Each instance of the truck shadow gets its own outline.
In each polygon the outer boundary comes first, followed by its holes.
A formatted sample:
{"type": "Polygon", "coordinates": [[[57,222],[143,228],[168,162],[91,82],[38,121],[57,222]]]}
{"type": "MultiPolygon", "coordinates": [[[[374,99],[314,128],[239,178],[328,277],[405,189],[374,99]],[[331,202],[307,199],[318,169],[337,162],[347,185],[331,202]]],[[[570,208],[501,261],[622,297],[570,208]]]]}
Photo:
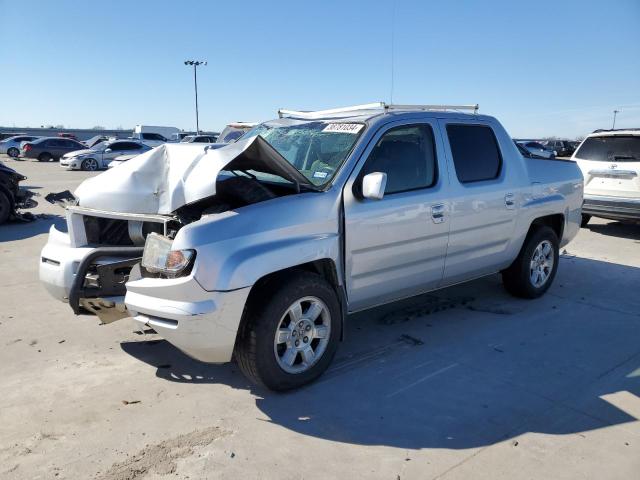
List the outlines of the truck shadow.
{"type": "Polygon", "coordinates": [[[633,224],[611,221],[608,223],[589,223],[586,228],[598,234],[640,241],[640,224],[633,224]]]}
{"type": "Polygon", "coordinates": [[[212,366],[192,360],[164,341],[123,343],[122,350],[156,367],[158,377],[167,381],[197,383],[222,383],[238,389],[246,389],[257,396],[256,405],[272,422],[301,434],[339,442],[407,448],[442,448],[465,449],[489,445],[532,432],[567,436],[639,420],[640,401],[640,301],[629,297],[629,285],[640,285],[640,269],[577,257],[562,257],[557,281],[545,297],[531,302],[507,297],[497,275],[352,316],[347,326],[346,338],[329,370],[312,385],[281,395],[248,384],[235,364],[212,366]]]}

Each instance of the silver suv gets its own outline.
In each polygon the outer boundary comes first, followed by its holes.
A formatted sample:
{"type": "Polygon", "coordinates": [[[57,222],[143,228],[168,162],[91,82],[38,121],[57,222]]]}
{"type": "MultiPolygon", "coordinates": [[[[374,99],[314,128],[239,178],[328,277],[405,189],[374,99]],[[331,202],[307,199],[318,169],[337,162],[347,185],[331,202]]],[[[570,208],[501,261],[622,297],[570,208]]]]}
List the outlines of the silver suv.
{"type": "Polygon", "coordinates": [[[229,362],[234,355],[244,374],[274,390],[292,389],[315,379],[327,368],[338,346],[348,314],[501,271],[507,291],[524,298],[537,298],[550,287],[559,265],[558,249],[568,243],[580,229],[583,179],[575,163],[523,158],[500,123],[490,116],[454,112],[466,106],[399,106],[376,104],[316,112],[280,111],[280,118],[256,126],[235,143],[224,146],[166,144],[106,173],[85,181],[76,192],[77,204],[67,208],[68,234],[52,229],[41,255],[40,278],[55,297],[69,302],[74,312],[91,311],[107,322],[131,315],[138,324],[149,326],[188,355],[206,362],[229,362]]]}

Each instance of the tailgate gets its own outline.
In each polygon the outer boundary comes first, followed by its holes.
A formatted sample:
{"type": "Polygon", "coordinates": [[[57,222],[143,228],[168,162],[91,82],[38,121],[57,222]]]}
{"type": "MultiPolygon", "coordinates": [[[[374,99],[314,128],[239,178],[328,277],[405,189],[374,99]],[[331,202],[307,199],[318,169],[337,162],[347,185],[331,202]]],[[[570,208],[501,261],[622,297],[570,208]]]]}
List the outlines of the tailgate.
{"type": "Polygon", "coordinates": [[[584,190],[585,194],[596,195],[602,195],[627,198],[640,198],[640,162],[609,162],[578,160],[578,164],[583,172],[585,186],[584,190]]]}

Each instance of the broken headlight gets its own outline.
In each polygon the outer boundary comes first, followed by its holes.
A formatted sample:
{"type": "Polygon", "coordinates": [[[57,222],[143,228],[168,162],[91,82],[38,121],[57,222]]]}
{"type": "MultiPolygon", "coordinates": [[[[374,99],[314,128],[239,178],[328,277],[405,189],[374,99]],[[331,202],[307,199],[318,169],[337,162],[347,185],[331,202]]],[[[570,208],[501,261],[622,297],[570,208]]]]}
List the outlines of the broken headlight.
{"type": "Polygon", "coordinates": [[[180,250],[172,250],[172,240],[156,233],[150,233],[146,239],[142,260],[142,265],[148,272],[160,274],[172,279],[189,273],[195,255],[195,251],[190,249],[180,250]]]}

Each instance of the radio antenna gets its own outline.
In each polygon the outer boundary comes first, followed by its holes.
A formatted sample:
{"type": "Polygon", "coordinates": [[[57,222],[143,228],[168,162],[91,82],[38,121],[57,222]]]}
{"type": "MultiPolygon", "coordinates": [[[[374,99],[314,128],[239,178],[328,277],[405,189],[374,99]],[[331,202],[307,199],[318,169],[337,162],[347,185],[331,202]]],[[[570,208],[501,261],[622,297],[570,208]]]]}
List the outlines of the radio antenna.
{"type": "Polygon", "coordinates": [[[394,76],[395,54],[395,30],[396,8],[397,0],[393,0],[392,5],[391,43],[391,67],[390,90],[390,99],[389,103],[393,105],[394,81],[394,76]]]}

